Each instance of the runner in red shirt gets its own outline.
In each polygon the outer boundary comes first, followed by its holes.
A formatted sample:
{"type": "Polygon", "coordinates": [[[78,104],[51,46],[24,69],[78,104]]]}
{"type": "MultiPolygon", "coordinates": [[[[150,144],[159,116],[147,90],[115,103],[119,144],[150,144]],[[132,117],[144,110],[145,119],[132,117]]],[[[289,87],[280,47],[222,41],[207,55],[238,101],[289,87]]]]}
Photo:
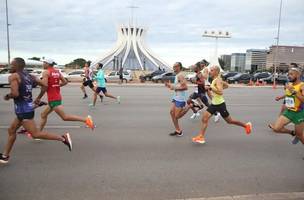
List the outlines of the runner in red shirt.
{"type": "Polygon", "coordinates": [[[47,93],[48,101],[48,105],[45,110],[41,113],[41,117],[40,130],[42,131],[44,128],[47,121],[47,118],[49,114],[53,111],[54,111],[60,116],[62,120],[67,121],[78,121],[83,122],[89,127],[93,130],[95,126],[94,125],[92,118],[88,115],[87,117],[82,117],[74,115],[69,115],[65,113],[63,108],[61,95],[60,88],[61,87],[67,84],[67,82],[63,76],[61,75],[60,71],[54,68],[54,66],[55,62],[51,59],[47,59],[43,61],[43,66],[45,70],[42,75],[42,82],[44,82],[44,85],[47,85],[47,88],[41,88],[41,91],[39,95],[34,102],[39,103],[46,91],[47,93]]]}

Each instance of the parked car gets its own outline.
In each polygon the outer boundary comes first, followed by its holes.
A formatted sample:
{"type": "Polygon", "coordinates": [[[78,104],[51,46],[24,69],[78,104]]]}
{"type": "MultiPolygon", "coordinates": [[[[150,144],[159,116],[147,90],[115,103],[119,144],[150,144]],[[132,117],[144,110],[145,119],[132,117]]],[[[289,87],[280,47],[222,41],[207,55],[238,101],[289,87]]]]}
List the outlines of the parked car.
{"type": "Polygon", "coordinates": [[[228,83],[245,83],[245,84],[249,83],[251,79],[251,75],[246,73],[238,73],[238,74],[232,77],[229,77],[227,80],[228,83]]]}
{"type": "MultiPolygon", "coordinates": [[[[10,72],[10,68],[5,68],[1,70],[0,73],[0,87],[6,86],[10,84],[9,83],[8,79],[11,74],[10,72]]],[[[35,71],[37,69],[33,68],[25,68],[26,71],[30,74],[39,78],[39,74],[35,71]]]]}
{"type": "MultiPolygon", "coordinates": [[[[278,75],[277,79],[276,77],[276,82],[277,84],[281,84],[285,85],[288,81],[288,76],[286,75],[278,75]]],[[[267,83],[268,84],[272,84],[273,82],[273,75],[270,76],[266,78],[263,78],[258,81],[262,82],[263,81],[267,83]]]]}
{"type": "Polygon", "coordinates": [[[222,78],[224,81],[231,77],[232,77],[238,74],[238,72],[227,72],[223,74],[222,77],[222,78]]]}
{"type": "Polygon", "coordinates": [[[143,79],[147,81],[151,81],[154,76],[160,75],[164,73],[166,71],[161,70],[157,70],[149,74],[142,76],[141,79],[143,79]]]}
{"type": "Polygon", "coordinates": [[[175,73],[173,72],[166,72],[160,75],[154,76],[152,79],[153,82],[157,83],[161,82],[164,83],[165,81],[169,81],[174,82],[175,77],[175,73]]]}
{"type": "Polygon", "coordinates": [[[69,82],[79,82],[83,81],[84,77],[84,70],[76,70],[74,71],[73,71],[67,74],[66,79],[69,82]]]}
{"type": "MultiPolygon", "coordinates": [[[[106,82],[116,82],[114,81],[118,82],[120,79],[119,80],[120,75],[119,77],[119,72],[117,71],[113,71],[107,75],[105,75],[106,82]]],[[[132,76],[132,72],[130,71],[123,71],[123,79],[126,83],[133,80],[132,76]]]]}
{"type": "Polygon", "coordinates": [[[0,87],[5,87],[3,86],[9,85],[8,77],[11,75],[9,70],[10,70],[9,68],[5,68],[1,70],[0,73],[0,87]]]}
{"type": "Polygon", "coordinates": [[[186,80],[192,82],[192,84],[195,77],[196,77],[196,73],[190,73],[185,76],[186,80]]]}
{"type": "Polygon", "coordinates": [[[271,73],[267,72],[257,72],[259,73],[255,73],[252,78],[253,81],[255,81],[259,80],[263,78],[267,78],[271,76],[271,73]]]}

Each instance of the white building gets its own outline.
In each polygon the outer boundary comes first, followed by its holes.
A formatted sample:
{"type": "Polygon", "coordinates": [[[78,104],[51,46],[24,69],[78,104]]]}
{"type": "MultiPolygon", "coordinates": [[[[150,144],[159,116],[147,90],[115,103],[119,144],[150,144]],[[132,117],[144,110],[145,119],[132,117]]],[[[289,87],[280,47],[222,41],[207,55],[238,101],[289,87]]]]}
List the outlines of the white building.
{"type": "Polygon", "coordinates": [[[253,72],[259,70],[265,70],[266,68],[266,63],[267,51],[262,49],[248,49],[246,52],[245,70],[246,71],[251,71],[253,72]]]}
{"type": "Polygon", "coordinates": [[[144,42],[144,38],[146,34],[147,30],[145,28],[136,26],[132,26],[120,26],[118,29],[118,37],[117,42],[114,48],[106,54],[101,57],[91,64],[94,68],[98,63],[102,63],[105,69],[118,70],[122,67],[123,69],[128,70],[144,70],[153,71],[159,69],[159,68],[167,70],[171,69],[169,65],[163,61],[157,56],[148,49],[144,42]]]}
{"type": "Polygon", "coordinates": [[[234,71],[241,72],[245,71],[245,64],[246,54],[244,53],[233,53],[231,56],[231,71],[234,71]]]}

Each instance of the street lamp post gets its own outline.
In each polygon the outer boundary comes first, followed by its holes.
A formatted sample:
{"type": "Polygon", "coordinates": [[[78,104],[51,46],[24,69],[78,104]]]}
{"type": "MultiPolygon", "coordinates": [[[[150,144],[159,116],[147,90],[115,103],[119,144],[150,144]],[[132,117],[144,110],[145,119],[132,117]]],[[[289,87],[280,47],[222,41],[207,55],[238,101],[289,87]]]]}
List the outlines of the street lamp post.
{"type": "Polygon", "coordinates": [[[228,32],[216,31],[218,32],[214,31],[204,31],[204,35],[203,33],[202,37],[208,37],[215,38],[215,46],[214,59],[213,64],[219,65],[218,60],[218,39],[221,38],[231,38],[231,34],[228,32]]]}
{"type": "Polygon", "coordinates": [[[8,19],[8,4],[7,0],[6,1],[6,19],[7,33],[7,44],[8,58],[8,66],[10,63],[10,46],[9,31],[9,27],[10,25],[8,19]]]}
{"type": "Polygon", "coordinates": [[[280,2],[279,16],[278,25],[277,37],[275,38],[276,40],[276,51],[274,55],[274,69],[273,84],[273,89],[276,89],[276,81],[277,65],[277,59],[279,51],[278,51],[279,49],[278,44],[279,46],[280,34],[280,30],[281,20],[282,4],[282,0],[280,2]]]}

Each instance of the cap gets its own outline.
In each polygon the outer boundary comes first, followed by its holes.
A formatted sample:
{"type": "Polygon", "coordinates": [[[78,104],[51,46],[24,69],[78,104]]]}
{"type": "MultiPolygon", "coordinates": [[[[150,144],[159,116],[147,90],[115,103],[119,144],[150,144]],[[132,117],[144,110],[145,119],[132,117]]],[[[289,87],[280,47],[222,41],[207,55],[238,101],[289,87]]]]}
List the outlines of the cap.
{"type": "Polygon", "coordinates": [[[47,58],[45,58],[40,61],[47,63],[51,65],[55,65],[56,63],[53,59],[47,58]]]}

